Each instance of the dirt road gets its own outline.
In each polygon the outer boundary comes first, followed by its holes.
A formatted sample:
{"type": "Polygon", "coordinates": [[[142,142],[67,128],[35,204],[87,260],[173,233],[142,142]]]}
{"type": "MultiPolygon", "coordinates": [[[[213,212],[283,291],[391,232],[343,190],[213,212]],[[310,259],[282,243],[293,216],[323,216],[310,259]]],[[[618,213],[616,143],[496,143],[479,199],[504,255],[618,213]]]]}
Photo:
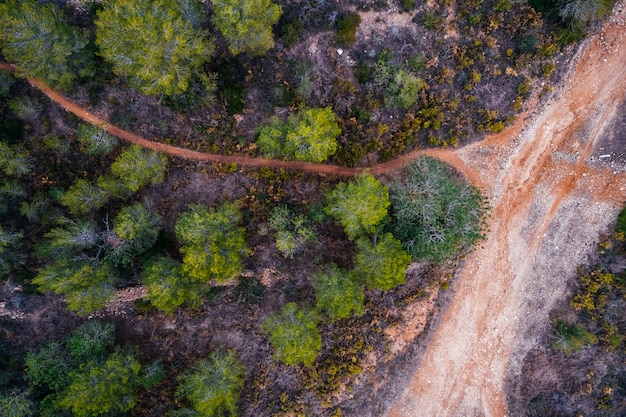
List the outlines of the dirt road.
{"type": "MultiPolygon", "coordinates": [[[[386,417],[485,416],[499,417],[508,415],[505,398],[505,380],[519,373],[523,357],[548,327],[550,309],[564,296],[566,279],[573,274],[576,265],[583,262],[601,231],[606,229],[626,199],[626,169],[623,163],[613,161],[615,154],[603,154],[606,143],[605,129],[626,101],[626,27],[623,16],[617,13],[600,34],[589,40],[581,51],[562,88],[544,108],[529,117],[521,130],[510,129],[499,135],[456,151],[457,162],[446,157],[485,188],[493,207],[488,238],[484,245],[469,256],[463,270],[458,274],[455,295],[405,392],[399,395],[386,417]]],[[[626,143],[626,129],[622,128],[621,147],[626,143]]]]}

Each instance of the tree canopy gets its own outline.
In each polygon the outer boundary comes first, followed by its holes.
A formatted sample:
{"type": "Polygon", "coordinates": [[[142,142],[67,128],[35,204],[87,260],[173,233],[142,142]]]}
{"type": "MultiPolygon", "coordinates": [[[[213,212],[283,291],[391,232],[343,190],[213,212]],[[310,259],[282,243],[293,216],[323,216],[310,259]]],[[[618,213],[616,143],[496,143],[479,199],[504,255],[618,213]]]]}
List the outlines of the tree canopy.
{"type": "Polygon", "coordinates": [[[207,359],[197,361],[194,365],[194,372],[182,377],[178,390],[178,394],[187,398],[192,404],[195,410],[200,416],[207,417],[230,415],[237,415],[237,402],[243,388],[245,369],[243,364],[237,357],[234,351],[223,353],[214,350],[207,359]]]}
{"type": "Polygon", "coordinates": [[[204,32],[193,27],[195,22],[189,20],[189,13],[193,12],[193,8],[183,8],[177,0],[158,0],[147,2],[127,0],[112,0],[103,3],[104,8],[98,12],[96,23],[96,43],[100,48],[101,55],[113,65],[114,73],[127,77],[131,85],[146,95],[174,95],[186,92],[193,77],[201,75],[202,65],[214,54],[214,45],[204,32]]]}
{"type": "Polygon", "coordinates": [[[245,52],[254,56],[263,55],[274,46],[272,27],[279,19],[282,13],[282,8],[268,0],[211,0],[214,13],[212,20],[215,26],[227,40],[230,52],[235,55],[245,52]]]}
{"type": "Polygon", "coordinates": [[[216,208],[209,208],[199,205],[190,205],[188,211],[182,215],[175,226],[176,236],[182,244],[180,251],[183,256],[182,271],[190,277],[192,281],[205,283],[213,279],[219,282],[225,282],[236,277],[243,269],[243,259],[249,252],[245,239],[245,229],[238,226],[241,220],[241,215],[238,202],[227,202],[216,208]]]}
{"type": "Polygon", "coordinates": [[[270,342],[274,350],[274,358],[283,362],[288,365],[304,364],[306,366],[310,366],[313,362],[322,346],[321,337],[317,328],[318,317],[315,311],[307,309],[299,309],[297,303],[289,303],[284,306],[279,314],[272,315],[265,320],[262,326],[263,330],[270,335],[270,342]]]}
{"type": "Polygon", "coordinates": [[[402,249],[402,243],[398,240],[389,232],[380,237],[376,237],[374,242],[367,238],[361,238],[357,243],[357,253],[354,261],[355,265],[354,273],[363,281],[368,288],[377,288],[385,291],[404,283],[406,278],[405,271],[411,261],[411,257],[402,249]]]}
{"type": "Polygon", "coordinates": [[[460,179],[445,163],[430,157],[421,157],[407,167],[405,175],[390,186],[393,218],[392,225],[393,234],[401,240],[406,251],[415,259],[425,259],[437,262],[441,262],[457,255],[463,250],[467,250],[484,236],[485,224],[484,220],[488,207],[486,201],[477,189],[460,179]]]}
{"type": "Polygon", "coordinates": [[[123,207],[112,221],[113,229],[107,236],[107,242],[111,248],[110,253],[106,256],[115,264],[131,265],[136,256],[141,254],[152,246],[156,241],[161,228],[161,219],[159,215],[139,202],[132,205],[123,207]]]}
{"type": "Polygon", "coordinates": [[[131,355],[118,352],[114,352],[101,364],[90,362],[72,374],[72,382],[62,394],[58,403],[61,409],[71,410],[75,417],[92,417],[107,414],[123,413],[133,408],[136,402],[134,391],[139,380],[138,375],[142,365],[131,355]]]}
{"type": "Polygon", "coordinates": [[[8,0],[0,5],[0,46],[5,57],[10,61],[18,63],[21,71],[30,76],[44,80],[56,88],[67,90],[78,78],[90,76],[95,72],[87,37],[78,29],[68,25],[62,11],[53,3],[42,4],[32,0],[8,0]]]}
{"type": "Polygon", "coordinates": [[[126,188],[133,193],[138,191],[142,187],[151,184],[157,184],[163,181],[167,164],[167,158],[164,154],[151,150],[147,150],[137,145],[132,145],[122,151],[111,166],[111,170],[112,174],[119,178],[126,188]]]}
{"type": "Polygon", "coordinates": [[[313,275],[313,281],[317,303],[316,305],[319,310],[325,310],[332,320],[350,317],[353,313],[359,315],[363,313],[364,305],[364,292],[363,285],[350,272],[339,269],[335,264],[330,264],[313,275]]]}
{"type": "Polygon", "coordinates": [[[326,194],[326,201],[325,212],[337,220],[343,226],[346,233],[350,239],[354,239],[365,233],[374,233],[377,225],[386,217],[388,208],[390,204],[388,189],[378,180],[370,174],[362,174],[353,181],[347,183],[341,182],[331,191],[326,194]]]}
{"type": "Polygon", "coordinates": [[[322,162],[337,151],[337,137],[341,132],[331,107],[324,108],[304,108],[294,115],[290,116],[286,123],[282,123],[277,117],[273,117],[270,124],[261,129],[257,143],[258,147],[266,157],[288,159],[294,159],[318,163],[322,162]]]}

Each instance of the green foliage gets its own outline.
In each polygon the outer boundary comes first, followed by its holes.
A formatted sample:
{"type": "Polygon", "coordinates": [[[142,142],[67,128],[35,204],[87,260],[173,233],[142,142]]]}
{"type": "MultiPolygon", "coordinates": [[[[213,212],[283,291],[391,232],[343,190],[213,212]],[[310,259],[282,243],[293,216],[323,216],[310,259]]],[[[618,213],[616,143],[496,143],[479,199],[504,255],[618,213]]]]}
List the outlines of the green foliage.
{"type": "Polygon", "coordinates": [[[58,221],[60,227],[52,229],[44,235],[45,239],[38,244],[36,251],[39,256],[45,259],[54,261],[82,256],[84,252],[94,247],[99,243],[101,236],[92,222],[79,220],[73,220],[62,218],[58,221]]]}
{"type": "Polygon", "coordinates": [[[459,254],[484,238],[485,224],[484,219],[489,208],[484,198],[476,188],[459,179],[446,164],[431,157],[421,157],[406,167],[406,175],[400,180],[393,183],[390,188],[390,197],[392,205],[392,230],[394,235],[401,240],[404,248],[414,259],[426,259],[436,262],[442,262],[459,254]]]}
{"type": "Polygon", "coordinates": [[[11,88],[15,83],[15,78],[11,74],[4,70],[0,69],[0,97],[5,97],[8,95],[11,88]]]}
{"type": "Polygon", "coordinates": [[[278,118],[273,117],[270,124],[261,128],[257,144],[262,153],[267,157],[273,158],[294,159],[312,162],[321,163],[337,151],[337,137],[341,131],[335,119],[335,115],[330,107],[316,109],[304,108],[297,114],[290,116],[287,123],[281,123],[278,118]]]}
{"type": "Polygon", "coordinates": [[[34,404],[28,397],[27,392],[20,392],[16,390],[12,390],[4,394],[0,394],[0,415],[4,417],[29,417],[33,416],[34,404]]]}
{"type": "Polygon", "coordinates": [[[166,257],[162,257],[147,262],[141,275],[142,282],[147,288],[148,292],[145,299],[150,302],[153,306],[169,315],[173,314],[180,305],[186,303],[192,307],[197,307],[200,303],[204,295],[208,292],[209,288],[207,284],[195,282],[187,275],[182,273],[181,265],[176,261],[166,257]]]}
{"type": "Polygon", "coordinates": [[[581,324],[569,324],[563,320],[557,319],[554,323],[554,331],[552,345],[554,349],[560,350],[569,355],[580,350],[588,344],[594,344],[597,342],[597,338],[592,334],[586,331],[584,326],[581,324]]]}
{"type": "Polygon", "coordinates": [[[30,122],[35,122],[39,121],[40,116],[43,110],[43,107],[40,101],[34,98],[27,96],[21,96],[12,99],[9,103],[8,106],[11,111],[21,119],[30,122]]]}
{"type": "Polygon", "coordinates": [[[442,30],[445,24],[445,17],[439,14],[437,10],[431,9],[429,8],[424,11],[423,19],[422,21],[425,27],[432,30],[438,31],[442,30]]]}
{"type": "Polygon", "coordinates": [[[79,364],[90,361],[99,361],[104,358],[106,353],[114,344],[115,330],[115,326],[110,323],[106,323],[96,320],[90,320],[72,331],[71,337],[67,341],[67,346],[76,364],[79,364]]]}
{"type": "Polygon", "coordinates": [[[111,251],[106,257],[115,264],[121,264],[129,266],[133,263],[135,257],[141,254],[151,247],[156,241],[161,228],[161,219],[159,215],[152,210],[139,203],[131,205],[123,207],[113,220],[113,230],[107,237],[107,241],[111,247],[111,251]]]}
{"type": "Polygon", "coordinates": [[[102,155],[110,153],[117,145],[118,142],[116,138],[100,128],[96,126],[90,125],[80,124],[78,128],[78,139],[81,144],[83,152],[89,155],[102,155]]]}
{"type": "Polygon", "coordinates": [[[106,306],[107,302],[114,298],[116,294],[115,285],[116,277],[111,268],[105,265],[101,266],[93,266],[87,263],[62,260],[54,264],[49,265],[41,269],[32,282],[42,292],[50,291],[66,296],[69,309],[81,316],[87,315],[106,306]]]}
{"type": "Polygon", "coordinates": [[[235,55],[245,52],[253,56],[261,56],[274,46],[272,27],[279,19],[282,13],[282,7],[273,3],[269,0],[211,0],[214,13],[212,21],[215,26],[222,34],[227,41],[230,52],[235,55]]]}
{"type": "Polygon", "coordinates": [[[559,11],[559,16],[571,26],[579,23],[583,24],[587,24],[593,20],[603,17],[609,14],[616,0],[570,0],[562,3],[562,5],[559,11]]]}
{"type": "Polygon", "coordinates": [[[181,216],[175,227],[177,237],[182,244],[180,251],[183,256],[183,262],[182,271],[190,277],[193,282],[205,283],[212,279],[221,282],[225,282],[236,277],[243,270],[243,257],[249,253],[245,240],[245,229],[237,226],[242,221],[238,202],[227,202],[216,208],[209,209],[199,205],[191,205],[188,211],[181,216]]]}
{"type": "Polygon", "coordinates": [[[274,208],[270,214],[269,223],[270,227],[274,230],[275,234],[277,248],[284,256],[292,259],[295,254],[302,250],[304,245],[315,237],[315,232],[304,215],[295,213],[286,206],[282,205],[274,208]]]}
{"type": "Polygon", "coordinates": [[[94,362],[88,363],[72,374],[73,381],[63,393],[58,402],[60,408],[72,411],[73,415],[77,417],[92,417],[107,414],[123,413],[133,408],[136,402],[134,391],[139,380],[138,375],[141,368],[140,364],[132,355],[117,352],[110,355],[101,365],[94,362]]]}
{"type": "Polygon", "coordinates": [[[4,278],[18,265],[23,264],[23,256],[20,247],[23,237],[23,233],[10,230],[5,230],[0,224],[0,278],[4,278]]]}
{"type": "Polygon", "coordinates": [[[59,342],[53,341],[48,342],[36,352],[28,352],[25,359],[25,365],[26,377],[31,386],[35,386],[46,387],[54,392],[60,392],[70,382],[69,373],[71,369],[70,359],[67,352],[59,342]]]}
{"type": "Polygon", "coordinates": [[[336,219],[343,226],[346,233],[350,239],[355,239],[366,233],[374,233],[378,224],[386,217],[388,208],[390,204],[388,188],[370,174],[362,174],[353,181],[347,183],[343,182],[339,183],[335,189],[326,194],[326,205],[324,209],[326,213],[336,219]]]}
{"type": "Polygon", "coordinates": [[[387,106],[400,108],[405,110],[411,107],[417,100],[419,91],[423,89],[426,85],[423,79],[403,70],[399,70],[395,75],[393,81],[389,86],[385,94],[385,103],[387,106]]]}
{"type": "Polygon", "coordinates": [[[86,214],[102,207],[109,201],[109,194],[97,185],[91,184],[87,179],[79,179],[69,187],[67,191],[59,197],[59,201],[63,206],[67,207],[71,214],[86,214]]]}
{"type": "Polygon", "coordinates": [[[234,350],[224,354],[218,351],[213,351],[207,360],[200,360],[195,363],[193,372],[181,378],[179,387],[177,391],[178,395],[186,397],[193,405],[200,417],[214,417],[237,414],[237,403],[243,387],[245,371],[243,363],[239,360],[234,350]]]}
{"type": "Polygon", "coordinates": [[[304,364],[306,366],[310,366],[313,362],[322,346],[321,337],[317,329],[318,316],[315,311],[307,309],[299,309],[297,303],[289,303],[284,306],[279,314],[272,315],[265,320],[262,326],[263,331],[270,335],[270,342],[274,350],[274,358],[283,362],[288,365],[304,364]]]}
{"type": "Polygon", "coordinates": [[[354,275],[346,271],[341,270],[335,264],[331,264],[313,275],[313,281],[317,303],[318,310],[325,310],[333,321],[338,319],[350,317],[353,314],[359,315],[363,313],[364,305],[364,290],[362,284],[356,280],[354,275]]]}
{"type": "Polygon", "coordinates": [[[20,178],[29,174],[32,169],[32,162],[29,154],[25,151],[21,150],[16,146],[12,146],[0,141],[0,170],[7,176],[20,178]]]}
{"type": "Polygon", "coordinates": [[[192,0],[181,2],[174,0],[157,0],[149,2],[140,2],[129,0],[113,0],[103,3],[104,8],[98,12],[96,23],[96,42],[103,57],[113,64],[113,69],[116,74],[127,77],[131,85],[147,95],[174,95],[186,92],[193,77],[197,74],[201,74],[202,66],[214,54],[214,46],[205,33],[194,28],[194,24],[198,26],[197,15],[190,4],[192,0]]]}
{"type": "Polygon", "coordinates": [[[361,21],[360,15],[356,13],[351,12],[341,16],[337,21],[337,31],[335,35],[335,40],[338,45],[343,46],[348,46],[354,44],[356,40],[356,31],[361,21]]]}
{"type": "Polygon", "coordinates": [[[8,0],[0,5],[0,43],[4,56],[10,61],[18,63],[21,69],[26,75],[45,80],[54,87],[66,90],[80,77],[87,77],[93,75],[94,68],[91,56],[89,52],[87,37],[77,29],[68,25],[62,11],[54,3],[41,4],[33,0],[8,0]]]}
{"type": "Polygon", "coordinates": [[[380,238],[372,242],[364,237],[357,242],[357,251],[354,262],[355,266],[353,273],[361,279],[368,288],[377,288],[385,291],[404,283],[406,278],[405,271],[411,261],[411,256],[404,251],[402,247],[402,243],[398,240],[390,233],[386,233],[380,238]]]}
{"type": "Polygon", "coordinates": [[[618,217],[616,229],[616,232],[620,233],[624,233],[626,236],[626,207],[624,207],[620,213],[618,217]]]}
{"type": "Polygon", "coordinates": [[[150,389],[156,386],[162,381],[165,376],[165,370],[162,362],[157,360],[150,363],[142,367],[142,370],[140,382],[141,386],[146,389],[150,389]]]}
{"type": "Polygon", "coordinates": [[[131,145],[120,153],[111,166],[111,172],[120,179],[126,188],[133,193],[137,192],[142,187],[151,184],[157,184],[163,182],[167,163],[167,157],[163,154],[150,150],[145,150],[141,147],[137,145],[131,145]]]}

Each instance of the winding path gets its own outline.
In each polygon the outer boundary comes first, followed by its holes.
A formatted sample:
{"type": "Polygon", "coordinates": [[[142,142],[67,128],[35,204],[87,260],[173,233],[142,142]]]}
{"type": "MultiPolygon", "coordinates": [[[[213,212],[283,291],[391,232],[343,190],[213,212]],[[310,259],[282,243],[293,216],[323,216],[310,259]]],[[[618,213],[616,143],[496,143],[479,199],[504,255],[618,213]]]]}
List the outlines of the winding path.
{"type": "MultiPolygon", "coordinates": [[[[626,174],[601,167],[593,167],[588,163],[607,125],[624,103],[626,88],[626,48],[622,46],[626,33],[624,19],[613,18],[601,33],[588,40],[568,76],[569,82],[540,112],[526,116],[500,134],[457,150],[420,150],[368,168],[351,168],[313,163],[218,155],[193,151],[147,140],[102,120],[36,80],[29,79],[30,83],[64,108],[89,123],[99,126],[123,140],[177,157],[202,161],[298,170],[314,173],[353,176],[366,170],[377,175],[397,170],[424,153],[448,162],[487,193],[493,207],[489,233],[483,246],[471,254],[456,279],[454,299],[442,318],[411,380],[399,390],[397,398],[387,412],[387,417],[484,416],[501,417],[507,415],[505,380],[519,372],[523,357],[549,323],[548,314],[565,292],[565,280],[584,259],[601,231],[606,229],[626,198],[626,174]]],[[[15,67],[0,63],[0,68],[14,72],[15,67]]]]}

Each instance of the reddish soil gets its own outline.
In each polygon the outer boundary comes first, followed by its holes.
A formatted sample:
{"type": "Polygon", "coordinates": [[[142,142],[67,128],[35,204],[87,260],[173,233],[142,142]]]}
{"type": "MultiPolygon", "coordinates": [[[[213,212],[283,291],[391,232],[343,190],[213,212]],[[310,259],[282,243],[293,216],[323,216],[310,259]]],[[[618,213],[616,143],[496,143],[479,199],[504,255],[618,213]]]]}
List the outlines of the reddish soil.
{"type": "MultiPolygon", "coordinates": [[[[622,46],[626,33],[624,18],[617,13],[601,32],[586,42],[562,89],[541,110],[529,115],[502,133],[460,149],[417,151],[367,169],[376,176],[399,169],[420,155],[427,154],[448,162],[488,194],[493,207],[488,236],[483,245],[468,257],[454,284],[455,297],[439,323],[412,379],[390,407],[387,416],[507,416],[505,378],[518,372],[523,358],[549,326],[549,310],[564,296],[566,279],[585,258],[600,232],[608,227],[626,198],[626,168],[621,160],[616,165],[588,164],[590,160],[602,162],[598,149],[605,129],[624,100],[626,89],[626,49],[622,46]]],[[[97,125],[124,140],[177,157],[203,161],[299,170],[315,173],[350,176],[360,174],[364,169],[301,162],[230,156],[202,153],[151,141],[121,129],[92,114],[36,80],[28,81],[64,108],[87,122],[97,125]]],[[[15,67],[0,63],[0,68],[13,71],[15,67]]]]}
{"type": "MultiPolygon", "coordinates": [[[[600,233],[613,221],[626,198],[626,171],[624,161],[615,161],[615,154],[605,154],[606,127],[611,124],[619,108],[624,105],[626,86],[626,23],[621,13],[616,13],[600,33],[588,40],[577,57],[564,85],[542,109],[527,117],[524,126],[515,126],[502,133],[453,152],[453,158],[445,150],[438,154],[485,188],[493,207],[487,241],[467,258],[464,268],[458,273],[454,298],[441,320],[406,390],[399,394],[386,416],[507,416],[505,380],[519,374],[523,357],[549,329],[549,314],[556,302],[565,296],[567,278],[575,273],[576,265],[584,262],[600,233]]],[[[626,133],[623,127],[619,135],[623,149],[626,133]]]]}

